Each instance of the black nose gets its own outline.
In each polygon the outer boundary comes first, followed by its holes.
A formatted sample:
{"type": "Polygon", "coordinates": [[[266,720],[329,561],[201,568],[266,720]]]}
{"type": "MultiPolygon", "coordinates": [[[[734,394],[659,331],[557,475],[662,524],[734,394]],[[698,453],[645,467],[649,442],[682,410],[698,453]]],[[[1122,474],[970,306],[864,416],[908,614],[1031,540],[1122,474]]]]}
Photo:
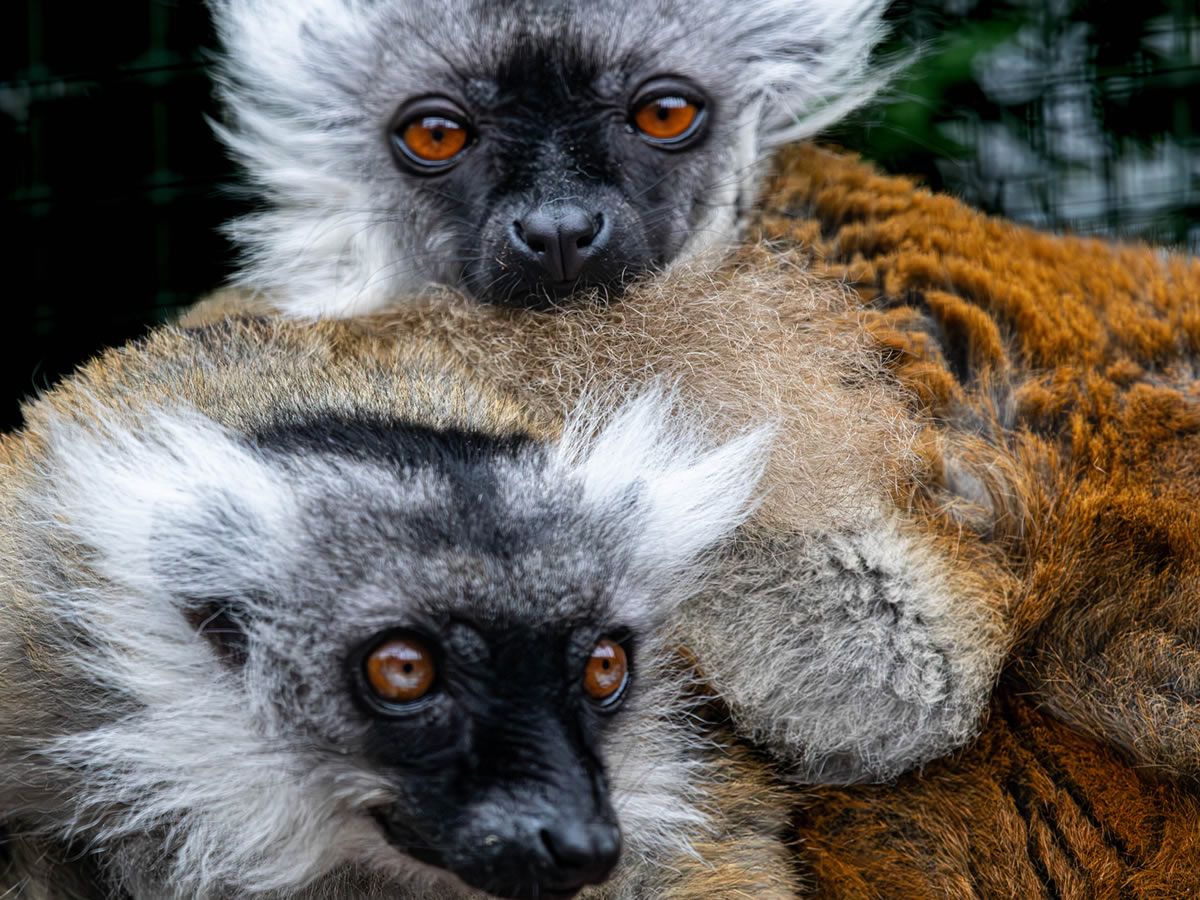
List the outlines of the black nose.
{"type": "Polygon", "coordinates": [[[539,269],[549,281],[559,284],[575,281],[583,274],[588,265],[602,250],[607,238],[607,231],[602,214],[591,212],[575,204],[554,204],[540,207],[526,214],[512,223],[512,243],[514,248],[530,267],[539,269]]]}
{"type": "Polygon", "coordinates": [[[614,825],[599,823],[586,824],[575,821],[559,824],[541,829],[540,836],[553,866],[547,880],[557,889],[577,889],[589,884],[598,884],[604,881],[617,863],[621,849],[620,830],[614,825]]]}

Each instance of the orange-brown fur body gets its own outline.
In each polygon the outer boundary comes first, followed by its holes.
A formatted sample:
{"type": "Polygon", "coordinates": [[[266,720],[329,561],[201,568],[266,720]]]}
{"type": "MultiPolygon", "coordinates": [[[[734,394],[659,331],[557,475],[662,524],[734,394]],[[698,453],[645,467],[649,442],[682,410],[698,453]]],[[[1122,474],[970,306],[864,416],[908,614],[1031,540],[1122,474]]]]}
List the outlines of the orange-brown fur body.
{"type": "Polygon", "coordinates": [[[1148,248],[1042,234],[980,215],[949,197],[932,195],[905,179],[883,176],[857,161],[804,146],[786,157],[771,188],[761,226],[763,237],[813,253],[816,271],[853,284],[896,375],[929,425],[925,451],[932,479],[915,502],[936,513],[954,469],[970,468],[987,484],[985,511],[959,510],[965,541],[995,545],[1020,583],[1011,611],[1014,644],[981,737],[963,752],[885,787],[811,792],[797,817],[801,855],[812,872],[817,895],[850,897],[1179,897],[1200,895],[1200,432],[1200,261],[1148,248]]]}

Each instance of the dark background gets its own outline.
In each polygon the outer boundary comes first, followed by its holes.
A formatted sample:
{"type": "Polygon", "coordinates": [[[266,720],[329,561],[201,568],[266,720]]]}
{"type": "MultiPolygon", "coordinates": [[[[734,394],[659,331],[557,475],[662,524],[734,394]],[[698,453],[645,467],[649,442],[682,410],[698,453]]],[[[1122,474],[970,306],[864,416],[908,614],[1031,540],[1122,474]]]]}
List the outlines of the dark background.
{"type": "MultiPolygon", "coordinates": [[[[234,174],[203,119],[214,114],[204,49],[215,46],[201,0],[121,0],[117,3],[9,0],[0,27],[0,219],[6,237],[6,324],[0,331],[0,428],[19,422],[18,400],[48,385],[100,348],[136,336],[218,285],[228,274],[232,250],[216,229],[239,210],[234,174]]],[[[896,36],[885,51],[921,50],[918,60],[881,101],[829,136],[896,171],[914,173],[987,209],[1046,228],[1145,238],[1200,252],[1200,3],[1196,0],[1144,0],[1135,4],[1105,0],[900,0],[890,10],[896,36]]]]}

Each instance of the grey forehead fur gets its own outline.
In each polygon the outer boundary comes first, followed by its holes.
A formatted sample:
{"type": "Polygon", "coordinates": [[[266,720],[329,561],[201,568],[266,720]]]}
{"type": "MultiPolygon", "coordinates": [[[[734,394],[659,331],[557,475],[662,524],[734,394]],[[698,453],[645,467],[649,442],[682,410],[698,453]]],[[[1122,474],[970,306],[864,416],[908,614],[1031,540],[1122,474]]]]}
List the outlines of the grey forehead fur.
{"type": "Polygon", "coordinates": [[[712,211],[680,254],[687,257],[735,234],[737,207],[754,194],[759,162],[772,147],[813,133],[868,98],[882,80],[869,74],[869,51],[879,39],[884,0],[701,0],[592,0],[588,2],[449,0],[431,14],[428,4],[414,0],[382,3],[359,0],[210,0],[226,52],[219,76],[231,119],[221,132],[270,206],[231,230],[245,251],[244,284],[273,293],[282,311],[301,316],[348,315],[371,310],[430,283],[448,280],[451,231],[396,174],[383,135],[394,112],[405,99],[443,92],[449,76],[486,86],[520,35],[523,46],[541,45],[558,54],[583,54],[605,73],[599,82],[613,89],[658,73],[689,76],[711,93],[727,112],[703,153],[716,164],[716,181],[703,187],[704,205],[712,211]]]}
{"type": "MultiPolygon", "coordinates": [[[[547,472],[547,461],[541,448],[530,448],[518,458],[481,464],[496,481],[494,494],[476,495],[477,483],[462,484],[433,469],[397,472],[382,465],[303,455],[281,465],[305,488],[302,555],[309,571],[322,571],[346,593],[345,586],[357,577],[360,595],[366,592],[395,599],[381,615],[394,617],[396,603],[405,603],[429,612],[442,611],[451,601],[460,605],[456,613],[471,613],[497,623],[508,620],[531,624],[574,616],[605,620],[620,614],[615,598],[628,571],[630,546],[637,532],[623,516],[627,509],[583,509],[580,488],[547,472]],[[536,594],[522,593],[520,585],[537,586],[536,594]]],[[[358,608],[354,615],[373,619],[367,608],[358,608]]]]}

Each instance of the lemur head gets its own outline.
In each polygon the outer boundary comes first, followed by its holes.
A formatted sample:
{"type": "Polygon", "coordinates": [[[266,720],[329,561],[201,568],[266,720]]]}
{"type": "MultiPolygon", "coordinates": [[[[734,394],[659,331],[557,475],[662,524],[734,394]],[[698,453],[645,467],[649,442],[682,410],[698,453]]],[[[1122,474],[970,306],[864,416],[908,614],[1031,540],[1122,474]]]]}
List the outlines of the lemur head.
{"type": "Polygon", "coordinates": [[[271,293],[285,311],[298,315],[347,315],[370,310],[431,283],[449,284],[485,301],[545,304],[584,287],[617,288],[631,277],[730,238],[754,194],[764,152],[825,126],[868,96],[876,84],[867,65],[887,0],[452,0],[434,6],[417,0],[210,0],[226,51],[219,79],[231,117],[221,132],[266,203],[262,210],[232,227],[245,252],[244,282],[271,293]]]}
{"type": "Polygon", "coordinates": [[[688,798],[694,763],[682,717],[683,693],[661,630],[671,609],[697,585],[699,556],[744,517],[760,465],[760,435],[699,451],[693,436],[665,425],[659,401],[643,398],[598,430],[578,427],[557,443],[343,417],[303,419],[244,436],[195,415],[151,413],[135,426],[65,424],[54,436],[41,507],[53,547],[76,546],[89,575],[43,593],[58,624],[51,641],[70,676],[89,684],[67,735],[36,751],[62,783],[68,836],[111,849],[116,881],[154,894],[169,882],[180,896],[287,895],[339,870],[463,891],[461,883],[499,897],[568,897],[608,876],[621,855],[682,851],[704,819],[688,798]]]}

